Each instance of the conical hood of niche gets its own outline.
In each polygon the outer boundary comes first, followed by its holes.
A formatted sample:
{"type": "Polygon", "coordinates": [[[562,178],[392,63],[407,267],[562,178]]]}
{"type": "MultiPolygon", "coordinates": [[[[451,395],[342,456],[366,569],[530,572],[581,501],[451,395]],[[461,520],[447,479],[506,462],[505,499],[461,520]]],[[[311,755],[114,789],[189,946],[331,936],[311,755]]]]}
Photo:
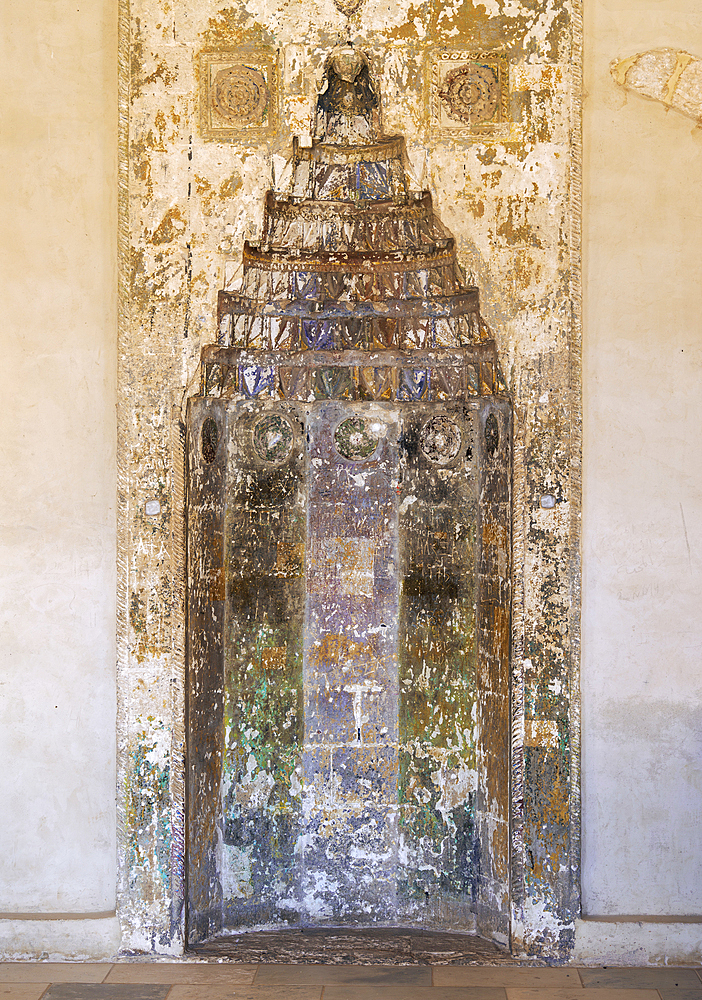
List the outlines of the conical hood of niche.
{"type": "Polygon", "coordinates": [[[466,283],[453,239],[434,212],[430,192],[412,190],[404,138],[381,133],[377,91],[366,55],[346,44],[327,58],[309,146],[293,141],[287,191],[266,194],[262,238],[243,245],[241,285],[219,293],[219,342],[203,349],[201,390],[188,410],[188,936],[192,943],[237,926],[397,923],[476,930],[506,942],[509,910],[508,831],[511,411],[490,332],[480,316],[478,289],[466,283]]]}

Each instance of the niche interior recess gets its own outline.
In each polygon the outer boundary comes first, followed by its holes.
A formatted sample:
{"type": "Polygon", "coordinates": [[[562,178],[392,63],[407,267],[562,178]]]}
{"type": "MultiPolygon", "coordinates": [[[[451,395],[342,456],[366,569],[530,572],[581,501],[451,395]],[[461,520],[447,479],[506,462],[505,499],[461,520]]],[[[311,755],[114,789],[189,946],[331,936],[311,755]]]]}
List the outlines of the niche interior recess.
{"type": "Polygon", "coordinates": [[[454,239],[435,214],[430,193],[410,187],[404,137],[382,134],[377,89],[362,51],[344,44],[327,58],[311,146],[293,143],[289,189],[281,197],[267,192],[261,242],[244,244],[242,286],[219,294],[219,343],[203,349],[201,394],[190,399],[187,418],[188,496],[188,943],[194,944],[226,930],[257,925],[420,925],[473,931],[509,943],[509,725],[511,408],[491,334],[480,315],[478,289],[465,282],[454,239]]]}

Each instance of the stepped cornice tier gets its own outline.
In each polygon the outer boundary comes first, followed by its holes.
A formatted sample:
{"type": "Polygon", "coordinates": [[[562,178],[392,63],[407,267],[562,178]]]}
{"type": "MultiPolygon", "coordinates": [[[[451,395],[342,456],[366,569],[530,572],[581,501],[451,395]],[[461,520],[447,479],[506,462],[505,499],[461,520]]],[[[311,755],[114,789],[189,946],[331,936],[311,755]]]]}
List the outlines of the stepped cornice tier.
{"type": "Polygon", "coordinates": [[[450,296],[439,296],[429,299],[387,299],[379,301],[349,302],[341,300],[330,300],[322,302],[304,299],[278,299],[274,301],[257,301],[231,292],[219,291],[219,319],[227,315],[240,315],[270,317],[277,316],[295,317],[309,319],[346,319],[354,317],[398,317],[405,316],[428,317],[445,317],[469,314],[479,315],[479,294],[477,288],[468,288],[463,292],[450,296]]]}
{"type": "MultiPolygon", "coordinates": [[[[286,194],[266,193],[261,242],[243,244],[241,288],[220,291],[218,305],[219,341],[222,348],[266,352],[374,351],[392,349],[405,352],[453,350],[491,343],[495,370],[494,344],[480,314],[478,289],[468,286],[457,257],[455,239],[435,214],[429,191],[412,191],[408,182],[409,167],[404,136],[381,134],[378,99],[367,58],[348,44],[335,49],[325,65],[325,81],[318,97],[313,140],[305,147],[293,138],[290,182],[286,194]]],[[[236,376],[237,391],[247,394],[247,382],[236,376]]]]}
{"type": "Polygon", "coordinates": [[[274,351],[249,350],[211,345],[204,349],[202,357],[202,395],[219,398],[264,398],[297,400],[308,402],[325,399],[425,402],[448,400],[467,400],[475,396],[501,394],[506,391],[497,362],[494,340],[464,348],[417,349],[410,352],[384,349],[372,350],[348,348],[341,350],[274,351]]]}
{"type": "Polygon", "coordinates": [[[363,203],[376,201],[406,203],[411,197],[406,174],[407,157],[404,138],[400,136],[380,137],[371,143],[355,145],[342,145],[324,142],[314,142],[310,147],[301,147],[297,141],[293,141],[291,200],[342,201],[353,203],[363,203]]]}
{"type": "Polygon", "coordinates": [[[418,194],[406,203],[384,202],[351,203],[342,201],[314,201],[292,202],[287,199],[278,199],[270,191],[265,199],[264,226],[260,249],[269,252],[297,251],[318,254],[341,252],[375,253],[379,252],[428,253],[445,250],[454,245],[451,235],[434,213],[429,191],[418,194]]]}
{"type": "Polygon", "coordinates": [[[352,275],[370,272],[383,271],[402,273],[409,271],[419,272],[456,263],[454,238],[449,238],[446,247],[439,250],[431,249],[427,251],[414,250],[411,257],[398,250],[378,251],[325,252],[298,252],[292,247],[288,253],[284,250],[266,251],[245,242],[242,256],[245,269],[256,267],[267,270],[300,272],[306,274],[334,272],[352,275]]]}
{"type": "Polygon", "coordinates": [[[371,143],[352,145],[340,145],[335,143],[315,142],[309,146],[300,145],[298,136],[293,137],[292,152],[293,173],[300,163],[311,162],[327,165],[340,165],[366,163],[378,163],[396,160],[404,165],[406,161],[406,145],[404,136],[383,136],[371,143]]]}

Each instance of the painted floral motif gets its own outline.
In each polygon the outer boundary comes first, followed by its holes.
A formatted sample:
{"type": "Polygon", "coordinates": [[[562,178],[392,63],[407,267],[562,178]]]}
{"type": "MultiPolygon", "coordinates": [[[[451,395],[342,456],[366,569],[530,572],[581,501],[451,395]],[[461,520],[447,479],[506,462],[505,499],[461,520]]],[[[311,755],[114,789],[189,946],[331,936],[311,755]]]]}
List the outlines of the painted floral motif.
{"type": "Polygon", "coordinates": [[[334,434],[334,439],[337,450],[343,457],[356,461],[366,459],[374,453],[378,443],[378,438],[374,436],[367,430],[365,421],[359,418],[348,418],[339,425],[334,434]]]}
{"type": "Polygon", "coordinates": [[[278,462],[283,461],[289,456],[293,446],[293,431],[289,421],[279,414],[273,414],[263,418],[256,423],[253,433],[253,442],[255,451],[262,460],[269,462],[278,462]]]}

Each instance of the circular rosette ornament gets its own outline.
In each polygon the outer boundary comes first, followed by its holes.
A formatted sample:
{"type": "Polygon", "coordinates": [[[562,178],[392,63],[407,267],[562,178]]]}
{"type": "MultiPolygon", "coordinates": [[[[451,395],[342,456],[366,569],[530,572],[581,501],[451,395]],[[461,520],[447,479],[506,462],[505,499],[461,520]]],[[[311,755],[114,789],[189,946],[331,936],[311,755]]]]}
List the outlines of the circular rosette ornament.
{"type": "Polygon", "coordinates": [[[459,452],[461,444],[461,434],[459,426],[451,419],[444,415],[439,415],[432,418],[423,426],[420,437],[420,443],[422,451],[432,462],[444,467],[454,461],[459,452]]]}
{"type": "Polygon", "coordinates": [[[372,434],[366,425],[365,421],[359,418],[348,418],[339,424],[334,434],[334,440],[337,451],[345,458],[354,461],[361,461],[370,457],[376,450],[378,443],[378,438],[372,434]]]}
{"type": "Polygon", "coordinates": [[[278,464],[284,462],[290,455],[293,449],[294,437],[293,429],[289,421],[283,416],[279,414],[274,414],[263,417],[255,425],[253,431],[253,441],[254,449],[259,458],[266,462],[278,464]]]}
{"type": "Polygon", "coordinates": [[[265,79],[259,70],[241,65],[236,65],[221,70],[216,74],[211,93],[212,104],[216,114],[234,127],[243,127],[259,124],[263,121],[270,95],[265,79]]]}
{"type": "Polygon", "coordinates": [[[447,75],[439,92],[439,97],[443,103],[447,114],[450,118],[472,125],[495,121],[499,103],[500,90],[497,72],[492,66],[477,63],[463,66],[453,71],[447,75]]]}

